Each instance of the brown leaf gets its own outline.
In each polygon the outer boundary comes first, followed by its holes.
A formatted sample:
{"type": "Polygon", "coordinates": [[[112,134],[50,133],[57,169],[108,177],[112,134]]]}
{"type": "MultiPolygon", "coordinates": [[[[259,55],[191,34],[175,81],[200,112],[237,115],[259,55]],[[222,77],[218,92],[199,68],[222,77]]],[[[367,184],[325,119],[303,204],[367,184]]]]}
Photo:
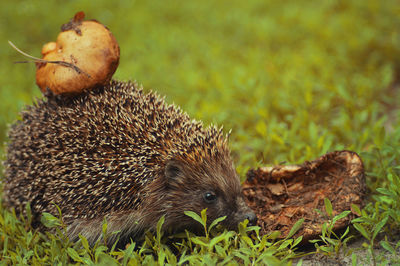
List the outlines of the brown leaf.
{"type": "MultiPolygon", "coordinates": [[[[314,209],[325,210],[323,198],[328,198],[332,204],[335,215],[347,210],[351,210],[351,204],[361,205],[366,189],[363,163],[361,159],[356,153],[349,151],[337,151],[322,156],[315,160],[306,162],[301,165],[282,165],[252,169],[247,174],[247,179],[243,186],[243,193],[248,204],[257,213],[261,233],[267,233],[277,230],[282,232],[282,237],[286,236],[296,221],[301,218],[305,218],[302,229],[296,235],[303,235],[303,242],[316,238],[321,232],[322,224],[329,221],[327,216],[318,214],[314,209]]],[[[338,230],[347,226],[355,215],[354,211],[347,217],[336,222],[333,230],[338,230]]]]}

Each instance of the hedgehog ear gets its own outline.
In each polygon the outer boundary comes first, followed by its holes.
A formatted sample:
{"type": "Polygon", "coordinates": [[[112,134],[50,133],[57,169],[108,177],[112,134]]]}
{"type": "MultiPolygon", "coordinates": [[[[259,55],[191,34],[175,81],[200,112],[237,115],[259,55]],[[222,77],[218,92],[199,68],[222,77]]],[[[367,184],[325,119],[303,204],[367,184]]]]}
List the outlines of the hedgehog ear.
{"type": "Polygon", "coordinates": [[[182,167],[181,163],[175,160],[171,160],[166,164],[164,172],[167,182],[173,181],[178,179],[181,176],[182,172],[182,167]]]}

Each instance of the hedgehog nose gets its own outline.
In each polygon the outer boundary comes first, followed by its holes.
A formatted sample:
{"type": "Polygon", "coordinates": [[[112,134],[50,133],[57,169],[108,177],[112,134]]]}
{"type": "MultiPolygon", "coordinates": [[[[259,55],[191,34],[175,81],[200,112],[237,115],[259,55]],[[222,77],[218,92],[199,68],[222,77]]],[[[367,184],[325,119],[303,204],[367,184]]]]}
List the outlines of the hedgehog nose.
{"type": "Polygon", "coordinates": [[[257,217],[255,213],[251,211],[247,213],[246,213],[244,217],[245,220],[246,218],[249,222],[249,225],[252,226],[256,225],[257,219],[257,217]]]}

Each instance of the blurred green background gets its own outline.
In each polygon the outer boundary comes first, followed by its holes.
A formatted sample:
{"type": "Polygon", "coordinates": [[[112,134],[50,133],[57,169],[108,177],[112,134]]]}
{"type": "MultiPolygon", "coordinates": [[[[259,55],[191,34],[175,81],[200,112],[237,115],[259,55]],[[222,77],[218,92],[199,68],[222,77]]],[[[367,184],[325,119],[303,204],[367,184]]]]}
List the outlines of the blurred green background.
{"type": "MultiPolygon", "coordinates": [[[[305,1],[241,1],[237,0],[223,1],[3,1],[0,5],[0,142],[5,143],[7,126],[19,117],[17,113],[41,94],[35,83],[35,64],[14,64],[13,61],[26,60],[6,43],[9,39],[24,51],[38,57],[43,44],[56,39],[61,25],[69,20],[78,11],[85,11],[87,19],[96,19],[108,26],[118,40],[121,50],[120,66],[113,78],[123,80],[137,80],[147,90],[155,90],[166,97],[167,101],[179,105],[194,118],[224,126],[226,133],[232,128],[231,145],[237,167],[242,176],[249,167],[284,162],[297,163],[336,149],[349,149],[361,152],[381,144],[385,132],[394,136],[392,141],[399,143],[398,124],[400,57],[400,6],[398,0],[305,1]]],[[[4,159],[4,144],[0,151],[4,159]]]]}

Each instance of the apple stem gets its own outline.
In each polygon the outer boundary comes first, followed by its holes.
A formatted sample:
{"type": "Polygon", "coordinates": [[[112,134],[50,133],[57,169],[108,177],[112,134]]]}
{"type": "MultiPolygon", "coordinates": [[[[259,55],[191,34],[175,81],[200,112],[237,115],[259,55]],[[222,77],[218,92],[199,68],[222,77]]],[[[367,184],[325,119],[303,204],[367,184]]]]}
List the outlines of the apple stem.
{"type": "Polygon", "coordinates": [[[74,64],[63,61],[51,61],[38,58],[30,55],[24,52],[17,47],[10,41],[8,41],[9,45],[15,49],[18,52],[28,58],[32,59],[32,61],[17,61],[13,63],[26,63],[33,62],[38,63],[36,62],[47,63],[52,63],[57,64],[74,69],[77,73],[81,74],[85,74],[88,78],[92,78],[91,77],[89,74],[82,70],[74,64]]]}

